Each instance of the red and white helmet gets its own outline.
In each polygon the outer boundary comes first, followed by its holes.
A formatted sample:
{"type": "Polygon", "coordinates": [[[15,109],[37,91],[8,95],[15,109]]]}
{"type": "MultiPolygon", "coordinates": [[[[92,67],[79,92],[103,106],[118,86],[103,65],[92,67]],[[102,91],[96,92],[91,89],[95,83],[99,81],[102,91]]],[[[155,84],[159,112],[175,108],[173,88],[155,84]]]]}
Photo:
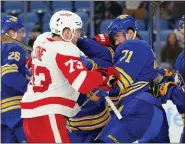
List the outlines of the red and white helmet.
{"type": "Polygon", "coordinates": [[[63,39],[63,31],[65,28],[69,28],[70,29],[72,33],[72,39],[67,41],[71,41],[74,36],[75,30],[78,29],[82,29],[82,21],[80,17],[76,14],[70,11],[62,10],[60,11],[59,11],[53,14],[53,15],[50,20],[50,28],[52,33],[55,34],[60,35],[63,39]]]}

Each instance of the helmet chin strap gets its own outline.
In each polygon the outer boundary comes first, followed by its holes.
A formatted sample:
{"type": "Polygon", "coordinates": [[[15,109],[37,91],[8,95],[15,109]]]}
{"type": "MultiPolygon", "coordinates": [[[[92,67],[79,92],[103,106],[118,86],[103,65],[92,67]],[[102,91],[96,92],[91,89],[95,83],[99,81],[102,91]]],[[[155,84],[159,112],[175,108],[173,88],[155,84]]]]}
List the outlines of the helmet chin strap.
{"type": "MultiPolygon", "coordinates": [[[[137,30],[136,32],[135,30],[134,35],[132,39],[135,39],[136,38],[137,30]]],[[[126,35],[126,39],[129,40],[127,33],[126,35]]]]}

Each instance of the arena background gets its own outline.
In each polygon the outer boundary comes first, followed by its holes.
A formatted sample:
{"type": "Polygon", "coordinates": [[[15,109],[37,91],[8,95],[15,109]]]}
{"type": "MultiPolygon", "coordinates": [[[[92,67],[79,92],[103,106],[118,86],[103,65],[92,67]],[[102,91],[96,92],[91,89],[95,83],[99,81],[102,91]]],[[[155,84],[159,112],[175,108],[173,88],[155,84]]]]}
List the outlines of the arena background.
{"type": "MultiPolygon", "coordinates": [[[[93,36],[98,33],[106,33],[106,27],[110,24],[111,20],[121,14],[127,14],[131,15],[136,18],[139,29],[138,33],[137,38],[145,40],[149,42],[149,11],[151,2],[143,1],[81,1],[49,1],[48,3],[51,10],[53,12],[63,9],[66,10],[70,10],[74,12],[81,16],[82,20],[86,23],[84,26],[85,36],[93,36]]],[[[171,69],[173,72],[173,66],[176,59],[180,52],[183,50],[184,46],[180,39],[178,29],[177,31],[179,20],[184,13],[185,15],[185,2],[181,1],[164,1],[156,11],[153,17],[153,42],[154,50],[159,64],[164,67],[171,69]]],[[[19,17],[24,23],[26,35],[22,42],[32,47],[34,41],[39,34],[43,32],[49,31],[49,25],[50,15],[47,9],[41,1],[1,1],[1,16],[9,14],[19,17]]],[[[182,133],[183,123],[181,117],[178,113],[175,106],[169,101],[164,105],[167,115],[170,128],[170,136],[171,142],[179,142],[181,131],[182,133]]],[[[27,50],[28,57],[30,54],[27,50]]]]}

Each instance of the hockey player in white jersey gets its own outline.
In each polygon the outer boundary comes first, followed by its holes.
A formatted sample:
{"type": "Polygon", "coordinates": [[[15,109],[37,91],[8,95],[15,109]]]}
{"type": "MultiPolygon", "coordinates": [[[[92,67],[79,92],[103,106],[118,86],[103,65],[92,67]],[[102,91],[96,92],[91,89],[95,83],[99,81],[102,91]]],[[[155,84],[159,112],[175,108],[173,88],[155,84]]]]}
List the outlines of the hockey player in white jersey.
{"type": "Polygon", "coordinates": [[[82,25],[82,21],[80,17],[76,14],[72,12],[68,11],[58,11],[51,17],[50,24],[51,33],[48,35],[43,34],[38,37],[35,42],[33,47],[32,62],[32,69],[33,77],[23,98],[21,102],[21,116],[24,120],[24,129],[28,142],[43,142],[41,143],[50,142],[62,142],[69,143],[70,141],[66,128],[65,116],[70,117],[74,116],[78,113],[80,109],[77,103],[78,98],[80,93],[86,93],[91,91],[95,88],[98,88],[106,90],[111,89],[116,83],[119,77],[119,73],[113,68],[109,68],[102,70],[92,71],[88,71],[80,59],[80,56],[84,54],[79,50],[77,46],[75,45],[77,41],[81,34],[82,25]]]}

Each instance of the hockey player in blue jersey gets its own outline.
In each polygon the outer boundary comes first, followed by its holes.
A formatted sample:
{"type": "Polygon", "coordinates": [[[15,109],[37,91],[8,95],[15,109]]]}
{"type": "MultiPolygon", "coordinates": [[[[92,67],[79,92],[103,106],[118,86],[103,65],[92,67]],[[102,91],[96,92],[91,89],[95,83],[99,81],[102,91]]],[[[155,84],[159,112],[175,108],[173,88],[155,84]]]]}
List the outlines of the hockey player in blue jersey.
{"type": "MultiPolygon", "coordinates": [[[[172,78],[164,77],[163,80],[164,81],[160,88],[160,93],[162,97],[161,97],[163,101],[170,100],[176,105],[178,112],[181,114],[183,122],[184,124],[185,120],[185,57],[185,51],[182,51],[180,55],[178,57],[175,64],[175,74],[172,78]]],[[[181,33],[182,40],[184,43],[185,39],[184,41],[185,21],[185,15],[183,15],[179,23],[179,29],[181,33]]],[[[180,142],[183,143],[185,142],[185,129],[184,127],[181,137],[180,142]]],[[[161,74],[164,75],[164,71],[163,73],[161,69],[161,74]]],[[[185,123],[184,126],[185,127],[185,123]]]]}
{"type": "Polygon", "coordinates": [[[155,94],[151,86],[153,82],[157,77],[156,62],[152,50],[150,46],[147,42],[140,40],[129,40],[127,33],[128,29],[132,28],[136,34],[138,29],[137,28],[135,19],[128,15],[121,15],[112,21],[108,28],[108,35],[114,42],[117,47],[115,51],[115,62],[114,66],[120,73],[120,79],[117,84],[118,94],[120,95],[119,100],[119,109],[123,117],[120,121],[114,114],[113,116],[108,124],[104,128],[97,138],[96,137],[96,142],[117,143],[129,143],[137,141],[138,142],[169,142],[168,131],[168,125],[166,116],[164,111],[161,106],[161,101],[154,96],[155,94]]]}
{"type": "MultiPolygon", "coordinates": [[[[81,94],[78,100],[79,105],[83,105],[88,99],[91,95],[90,101],[89,101],[83,106],[81,110],[75,117],[69,118],[67,120],[67,125],[69,129],[69,136],[72,143],[88,143],[93,142],[104,126],[107,124],[111,117],[109,111],[108,107],[103,97],[101,97],[99,93],[95,94],[97,95],[91,96],[97,91],[93,91],[93,92],[85,94],[81,94]]],[[[81,58],[84,63],[89,70],[92,70],[98,68],[104,68],[112,66],[112,57],[110,51],[106,48],[102,46],[94,40],[91,38],[82,37],[84,38],[79,39],[77,45],[80,49],[89,58],[81,57],[81,58]]]]}
{"type": "MultiPolygon", "coordinates": [[[[27,70],[25,67],[25,53],[22,47],[21,47],[16,43],[9,40],[2,39],[1,50],[1,80],[2,84],[1,99],[1,121],[3,138],[1,142],[6,143],[17,143],[26,142],[26,138],[22,127],[22,120],[20,117],[21,113],[20,108],[20,102],[24,93],[25,93],[29,80],[26,77],[27,70]]],[[[17,18],[13,16],[5,16],[1,18],[1,25],[2,33],[19,41],[22,39],[24,33],[23,29],[23,25],[21,21],[17,18]]]]}

